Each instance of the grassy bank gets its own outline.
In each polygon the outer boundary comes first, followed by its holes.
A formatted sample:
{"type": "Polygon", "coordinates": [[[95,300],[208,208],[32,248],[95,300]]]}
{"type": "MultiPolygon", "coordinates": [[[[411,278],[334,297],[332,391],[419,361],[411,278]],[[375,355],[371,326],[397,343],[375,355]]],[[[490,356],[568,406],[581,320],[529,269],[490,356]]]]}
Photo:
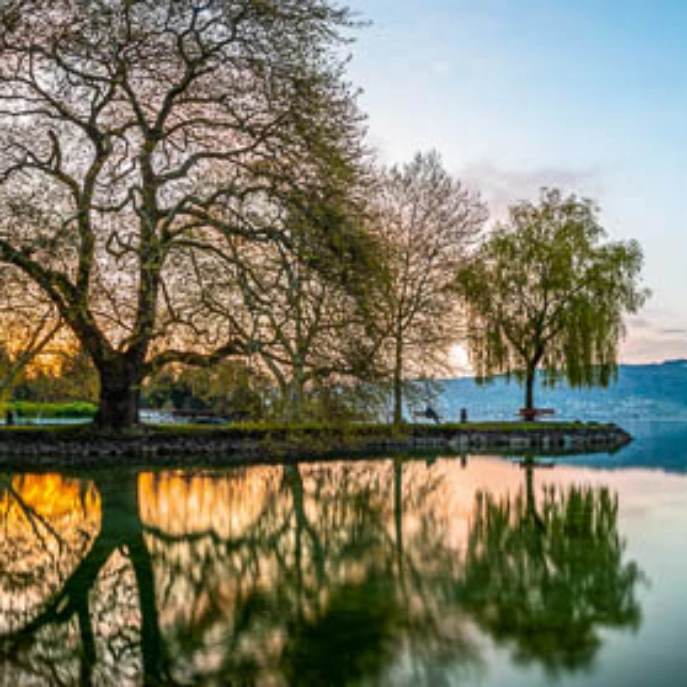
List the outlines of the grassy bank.
{"type": "MultiPolygon", "coordinates": [[[[386,436],[430,436],[443,437],[466,432],[487,432],[502,433],[506,432],[529,433],[571,431],[587,429],[604,429],[613,425],[600,423],[560,422],[493,422],[482,422],[433,424],[408,424],[398,427],[383,423],[331,424],[237,423],[223,425],[193,424],[173,424],[145,425],[139,430],[150,435],[189,436],[196,435],[203,436],[214,435],[244,439],[257,439],[274,436],[361,436],[365,437],[386,436]]],[[[10,408],[21,405],[23,410],[15,410],[17,417],[29,419],[40,417],[47,419],[78,418],[88,419],[95,415],[96,408],[90,404],[38,404],[42,411],[50,406],[45,412],[32,412],[33,404],[11,404],[10,408]],[[66,407],[81,407],[80,413],[66,414],[66,407]]],[[[54,431],[64,434],[72,433],[76,435],[88,434],[92,429],[90,425],[70,426],[44,426],[32,425],[24,426],[20,424],[12,427],[0,426],[0,432],[23,433],[54,431]]]]}
{"type": "Polygon", "coordinates": [[[17,401],[0,405],[0,412],[4,418],[8,410],[12,411],[17,419],[33,420],[38,419],[89,419],[94,417],[97,411],[97,405],[86,402],[53,403],[22,401],[17,401]]]}
{"type": "Polygon", "coordinates": [[[334,424],[306,424],[294,425],[275,423],[237,423],[225,426],[217,425],[148,425],[146,429],[156,433],[185,434],[230,434],[240,438],[259,438],[266,435],[293,435],[412,436],[416,435],[444,437],[464,432],[524,432],[565,431],[586,428],[602,428],[611,426],[607,424],[563,422],[493,422],[484,422],[431,424],[405,424],[398,428],[384,423],[334,424]]]}

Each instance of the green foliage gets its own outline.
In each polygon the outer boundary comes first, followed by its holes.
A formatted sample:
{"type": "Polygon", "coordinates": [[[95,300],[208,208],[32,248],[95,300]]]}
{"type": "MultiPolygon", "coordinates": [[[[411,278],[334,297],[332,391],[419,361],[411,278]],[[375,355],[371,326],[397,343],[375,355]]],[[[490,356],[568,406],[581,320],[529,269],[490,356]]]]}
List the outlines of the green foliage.
{"type": "Polygon", "coordinates": [[[619,343],[624,333],[624,315],[638,311],[649,293],[639,286],[643,258],[640,246],[635,242],[606,242],[606,235],[597,218],[597,209],[590,201],[544,189],[538,203],[523,202],[511,207],[509,223],[498,226],[469,264],[457,273],[457,291],[467,310],[469,352],[478,377],[485,379],[499,373],[514,374],[520,379],[532,380],[536,369],[543,370],[546,383],[553,384],[564,377],[572,387],[607,385],[615,375],[619,343]]]}
{"type": "MultiPolygon", "coordinates": [[[[605,430],[613,426],[608,424],[561,422],[532,423],[520,422],[490,422],[431,424],[412,424],[402,425],[400,430],[395,426],[383,423],[357,423],[311,422],[298,424],[265,421],[233,423],[228,425],[184,424],[162,424],[146,426],[146,431],[160,434],[179,435],[230,435],[235,437],[256,439],[307,436],[320,436],[335,440],[342,437],[364,437],[397,438],[410,435],[421,436],[452,436],[458,432],[530,433],[557,431],[605,430]]],[[[1,414],[11,407],[23,418],[59,418],[92,417],[97,409],[90,404],[12,404],[0,407],[1,414]]],[[[83,427],[16,426],[12,427],[0,427],[0,431],[10,431],[30,434],[36,431],[82,432],[83,427]]]]}
{"type": "Polygon", "coordinates": [[[146,382],[143,391],[144,405],[151,408],[168,409],[206,410],[242,422],[275,424],[279,426],[317,425],[322,424],[338,426],[344,424],[369,421],[383,416],[383,409],[388,400],[388,390],[375,385],[355,382],[339,383],[316,379],[310,384],[300,400],[298,417],[289,412],[294,400],[288,394],[277,388],[272,379],[258,369],[254,369],[241,360],[229,360],[207,368],[171,367],[159,372],[146,382]]]}
{"type": "Polygon", "coordinates": [[[98,398],[98,380],[96,371],[88,355],[81,350],[72,353],[68,352],[60,352],[59,365],[53,369],[38,369],[22,375],[15,386],[12,396],[12,400],[39,403],[61,404],[84,401],[93,404],[98,398]]]}
{"type": "Polygon", "coordinates": [[[155,408],[206,409],[221,415],[257,421],[264,417],[264,399],[271,391],[269,381],[260,373],[250,367],[244,361],[228,360],[209,367],[194,368],[190,367],[173,367],[162,370],[148,380],[144,387],[143,393],[145,404],[155,408]]]}
{"type": "Polygon", "coordinates": [[[288,397],[278,396],[265,417],[272,423],[281,423],[296,426],[300,424],[315,425],[343,425],[365,423],[371,423],[383,417],[388,400],[388,389],[384,386],[355,381],[347,383],[323,382],[317,380],[309,386],[301,401],[297,418],[290,414],[288,406],[290,402],[288,397]]]}

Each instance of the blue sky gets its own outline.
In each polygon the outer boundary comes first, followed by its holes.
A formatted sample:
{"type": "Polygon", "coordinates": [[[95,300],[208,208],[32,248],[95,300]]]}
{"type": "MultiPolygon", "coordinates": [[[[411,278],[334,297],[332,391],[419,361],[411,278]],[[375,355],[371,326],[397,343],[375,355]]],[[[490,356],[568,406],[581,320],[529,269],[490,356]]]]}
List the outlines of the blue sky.
{"type": "Polygon", "coordinates": [[[687,355],[687,0],[349,0],[350,7],[371,24],[358,32],[349,74],[353,82],[362,88],[361,105],[369,116],[369,139],[385,162],[404,161],[417,150],[438,149],[448,169],[482,192],[498,217],[513,200],[535,197],[542,185],[554,185],[595,198],[602,207],[602,221],[612,238],[637,238],[645,250],[645,282],[654,295],[641,315],[632,319],[622,355],[627,362],[655,361],[687,355]]]}

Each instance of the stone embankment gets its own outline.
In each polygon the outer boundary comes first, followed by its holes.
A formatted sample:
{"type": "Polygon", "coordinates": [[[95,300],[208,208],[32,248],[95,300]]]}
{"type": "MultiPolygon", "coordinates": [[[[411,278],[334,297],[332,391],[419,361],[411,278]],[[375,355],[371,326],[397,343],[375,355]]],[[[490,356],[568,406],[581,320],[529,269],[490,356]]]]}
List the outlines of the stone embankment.
{"type": "Polygon", "coordinates": [[[561,426],[541,424],[526,426],[516,424],[409,426],[399,433],[381,426],[342,429],[320,427],[291,430],[229,429],[194,431],[159,430],[121,436],[105,436],[82,432],[17,430],[0,432],[0,467],[48,467],[52,466],[95,467],[125,463],[151,465],[235,464],[312,457],[334,457],[405,452],[445,452],[449,454],[490,453],[553,455],[617,450],[631,441],[630,435],[616,425],[585,424],[561,426]]]}

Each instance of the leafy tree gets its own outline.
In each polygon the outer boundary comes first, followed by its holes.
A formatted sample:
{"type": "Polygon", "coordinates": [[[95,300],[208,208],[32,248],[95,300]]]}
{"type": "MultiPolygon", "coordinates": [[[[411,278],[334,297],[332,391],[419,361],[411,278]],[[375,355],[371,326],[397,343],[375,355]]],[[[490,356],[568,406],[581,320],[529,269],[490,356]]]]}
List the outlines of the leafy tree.
{"type": "Polygon", "coordinates": [[[232,328],[206,311],[204,269],[227,258],[227,241],[239,236],[246,244],[289,240],[283,233],[284,198],[296,203],[301,189],[320,199],[341,198],[358,173],[360,121],[349,86],[342,80],[343,58],[339,46],[351,24],[348,11],[324,0],[96,0],[86,3],[69,0],[8,0],[0,11],[0,259],[41,289],[92,359],[100,378],[99,427],[113,431],[136,424],[141,380],[169,363],[202,364],[251,350],[254,342],[242,340],[232,328]]]}
{"type": "Polygon", "coordinates": [[[537,370],[542,370],[547,383],[554,384],[564,377],[573,387],[609,384],[616,371],[619,343],[624,333],[623,315],[637,312],[649,294],[639,286],[643,252],[637,242],[605,242],[606,235],[598,220],[596,207],[588,200],[564,195],[557,189],[543,189],[538,203],[522,202],[511,207],[509,222],[498,225],[471,261],[457,272],[457,290],[467,310],[469,353],[478,377],[485,379],[497,374],[512,374],[525,383],[525,408],[534,409],[534,383],[537,370]]]}
{"type": "Polygon", "coordinates": [[[358,203],[353,203],[337,218],[320,206],[304,202],[301,209],[291,208],[284,227],[289,244],[274,242],[270,245],[247,245],[239,238],[231,242],[231,260],[203,273],[207,283],[205,306],[220,319],[228,322],[241,338],[255,342],[255,359],[274,382],[279,397],[272,413],[283,420],[296,422],[312,418],[314,391],[370,376],[382,338],[374,325],[371,303],[380,275],[377,246],[374,238],[366,230],[358,203]],[[325,228],[339,222],[338,236],[348,235],[347,245],[321,245],[325,228]]]}
{"type": "Polygon", "coordinates": [[[12,396],[14,401],[30,401],[42,403],[96,402],[98,397],[98,381],[96,372],[88,354],[75,344],[68,332],[62,332],[68,336],[62,336],[41,350],[18,377],[12,396]]]}
{"type": "Polygon", "coordinates": [[[219,414],[237,419],[262,420],[265,412],[264,402],[272,393],[269,379],[258,370],[253,368],[243,359],[223,361],[211,366],[197,367],[186,367],[170,366],[149,378],[144,386],[143,395],[147,404],[154,408],[168,408],[210,410],[219,414]]]}
{"type": "Polygon", "coordinates": [[[386,280],[379,297],[377,318],[386,335],[386,367],[392,390],[394,424],[402,423],[404,390],[408,378],[423,376],[445,366],[448,350],[459,337],[455,300],[450,292],[455,273],[467,257],[482,229],[486,216],[485,205],[445,170],[438,155],[432,152],[427,154],[417,154],[409,164],[382,170],[372,203],[375,223],[384,246],[386,263],[386,280]]]}

